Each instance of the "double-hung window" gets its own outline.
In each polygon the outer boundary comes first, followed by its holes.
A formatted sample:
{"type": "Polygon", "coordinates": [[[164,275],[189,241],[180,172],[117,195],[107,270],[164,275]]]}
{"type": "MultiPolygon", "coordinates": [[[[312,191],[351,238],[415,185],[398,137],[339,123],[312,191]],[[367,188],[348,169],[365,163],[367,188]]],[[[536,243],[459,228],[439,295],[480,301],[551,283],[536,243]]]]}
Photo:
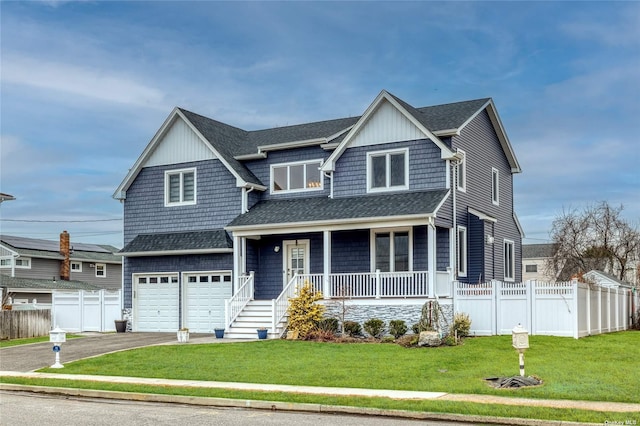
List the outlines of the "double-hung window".
{"type": "MultiPolygon", "coordinates": [[[[15,263],[14,265],[16,268],[29,269],[31,268],[31,259],[29,258],[16,258],[13,260],[15,263]]],[[[7,257],[0,260],[0,267],[5,268],[10,268],[12,265],[12,258],[7,257]]]]}
{"type": "Polygon", "coordinates": [[[515,277],[515,263],[514,246],[514,242],[509,240],[504,240],[504,281],[514,281],[515,277]]]}
{"type": "Polygon", "coordinates": [[[106,277],[106,264],[97,263],[96,265],[95,263],[95,276],[98,277],[106,277]]]}
{"type": "Polygon", "coordinates": [[[191,205],[196,203],[196,171],[195,167],[190,169],[172,170],[165,172],[165,206],[191,205]]]}
{"type": "Polygon", "coordinates": [[[495,205],[499,205],[499,172],[496,168],[492,168],[492,203],[495,205]]]}
{"type": "Polygon", "coordinates": [[[271,193],[296,192],[322,190],[323,186],[320,169],[321,165],[321,160],[308,161],[271,165],[271,193]]]}
{"type": "Polygon", "coordinates": [[[412,267],[411,245],[411,233],[407,230],[395,230],[397,231],[373,232],[373,239],[374,254],[373,263],[373,270],[378,270],[385,272],[410,271],[412,267]]]}
{"type": "Polygon", "coordinates": [[[467,277],[467,228],[463,226],[458,226],[457,233],[457,271],[459,277],[467,277]]]}
{"type": "Polygon", "coordinates": [[[409,188],[409,152],[407,148],[398,150],[373,152],[368,153],[367,158],[367,183],[369,192],[395,190],[403,190],[409,188]]]}

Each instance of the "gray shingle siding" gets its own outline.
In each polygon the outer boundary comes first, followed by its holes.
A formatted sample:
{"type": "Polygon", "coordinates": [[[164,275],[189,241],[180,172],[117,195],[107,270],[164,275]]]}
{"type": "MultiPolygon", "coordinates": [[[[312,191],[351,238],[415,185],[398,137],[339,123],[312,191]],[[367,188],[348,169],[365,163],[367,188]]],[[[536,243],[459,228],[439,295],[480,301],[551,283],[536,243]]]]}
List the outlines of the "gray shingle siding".
{"type": "Polygon", "coordinates": [[[369,146],[348,148],[336,162],[336,169],[334,173],[334,197],[343,197],[363,195],[367,193],[367,153],[394,149],[409,148],[409,188],[414,191],[445,188],[446,174],[446,163],[440,159],[440,149],[428,139],[411,141],[382,144],[369,146]]]}
{"type": "Polygon", "coordinates": [[[437,271],[446,271],[449,266],[450,252],[449,233],[449,229],[445,228],[437,227],[436,230],[436,242],[437,246],[436,251],[436,261],[437,271]]]}
{"type": "Polygon", "coordinates": [[[232,174],[225,168],[219,160],[208,160],[198,162],[143,168],[127,192],[127,198],[124,204],[124,244],[126,245],[138,234],[179,231],[206,230],[216,228],[222,228],[241,212],[241,189],[236,187],[236,181],[232,174]],[[184,206],[164,207],[164,173],[168,170],[196,167],[197,193],[197,204],[184,206]]]}
{"type": "MultiPolygon", "coordinates": [[[[521,280],[521,238],[513,217],[513,180],[510,166],[498,140],[487,113],[483,111],[470,122],[462,131],[460,135],[453,137],[452,143],[453,149],[459,148],[466,152],[466,170],[467,174],[466,193],[457,191],[457,224],[468,226],[468,206],[476,209],[497,219],[494,229],[494,246],[489,252],[490,256],[485,257],[483,276],[489,278],[493,274],[495,279],[504,279],[503,252],[503,242],[505,238],[514,241],[515,245],[516,282],[521,280]],[[491,191],[492,167],[499,170],[499,206],[492,204],[491,191]]],[[[476,239],[469,234],[470,243],[469,252],[477,251],[478,247],[472,247],[471,244],[485,244],[480,239],[476,239]]],[[[478,276],[467,275],[467,280],[477,280],[478,276]]]]}
{"type": "Polygon", "coordinates": [[[332,233],[332,260],[331,269],[333,273],[347,273],[352,272],[359,273],[370,272],[371,268],[369,255],[370,251],[370,232],[367,228],[366,230],[337,231],[332,233]]]}

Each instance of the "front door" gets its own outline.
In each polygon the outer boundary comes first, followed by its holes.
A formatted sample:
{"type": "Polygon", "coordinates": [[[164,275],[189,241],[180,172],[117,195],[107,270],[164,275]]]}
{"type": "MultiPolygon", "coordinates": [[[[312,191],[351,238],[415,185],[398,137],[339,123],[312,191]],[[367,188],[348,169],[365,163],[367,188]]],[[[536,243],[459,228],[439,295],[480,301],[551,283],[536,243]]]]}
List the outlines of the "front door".
{"type": "Polygon", "coordinates": [[[296,274],[300,275],[309,273],[309,248],[310,244],[309,240],[290,240],[286,241],[283,241],[283,249],[284,253],[283,260],[283,277],[285,286],[293,277],[296,274]]]}

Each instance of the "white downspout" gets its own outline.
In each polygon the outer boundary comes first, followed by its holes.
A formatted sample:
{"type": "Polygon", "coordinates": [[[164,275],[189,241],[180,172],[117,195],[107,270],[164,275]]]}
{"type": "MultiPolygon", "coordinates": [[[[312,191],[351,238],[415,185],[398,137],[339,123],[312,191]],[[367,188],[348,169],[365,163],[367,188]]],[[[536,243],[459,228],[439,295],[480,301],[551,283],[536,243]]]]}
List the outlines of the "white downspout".
{"type": "Polygon", "coordinates": [[[243,187],[242,190],[241,208],[241,212],[242,214],[247,213],[249,209],[248,206],[248,199],[249,193],[253,191],[256,188],[252,187],[243,187]]]}
{"type": "Polygon", "coordinates": [[[451,162],[453,170],[453,184],[451,189],[453,194],[452,201],[452,207],[453,237],[451,255],[452,264],[453,272],[453,279],[456,280],[458,279],[458,241],[457,218],[457,206],[456,199],[458,184],[458,164],[459,160],[455,160],[451,162]]]}
{"type": "Polygon", "coordinates": [[[324,176],[330,179],[330,193],[329,198],[333,199],[334,198],[334,194],[333,175],[333,171],[329,172],[323,172],[324,176]]]}

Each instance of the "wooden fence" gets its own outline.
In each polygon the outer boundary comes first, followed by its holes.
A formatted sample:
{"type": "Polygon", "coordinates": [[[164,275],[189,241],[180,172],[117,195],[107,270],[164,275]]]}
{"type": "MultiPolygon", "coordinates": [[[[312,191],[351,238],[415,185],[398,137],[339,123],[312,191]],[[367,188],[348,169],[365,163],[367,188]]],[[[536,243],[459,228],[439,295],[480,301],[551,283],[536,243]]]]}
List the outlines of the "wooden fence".
{"type": "Polygon", "coordinates": [[[42,309],[44,310],[4,310],[0,311],[0,339],[14,339],[47,336],[51,328],[51,310],[42,309]]]}
{"type": "Polygon", "coordinates": [[[485,335],[510,334],[513,328],[519,323],[533,335],[544,335],[565,336],[577,338],[596,334],[629,329],[633,308],[637,309],[637,295],[628,288],[623,287],[613,288],[574,282],[547,283],[532,281],[521,283],[510,283],[493,281],[479,284],[454,283],[454,311],[468,313],[472,321],[470,334],[485,335]]]}

